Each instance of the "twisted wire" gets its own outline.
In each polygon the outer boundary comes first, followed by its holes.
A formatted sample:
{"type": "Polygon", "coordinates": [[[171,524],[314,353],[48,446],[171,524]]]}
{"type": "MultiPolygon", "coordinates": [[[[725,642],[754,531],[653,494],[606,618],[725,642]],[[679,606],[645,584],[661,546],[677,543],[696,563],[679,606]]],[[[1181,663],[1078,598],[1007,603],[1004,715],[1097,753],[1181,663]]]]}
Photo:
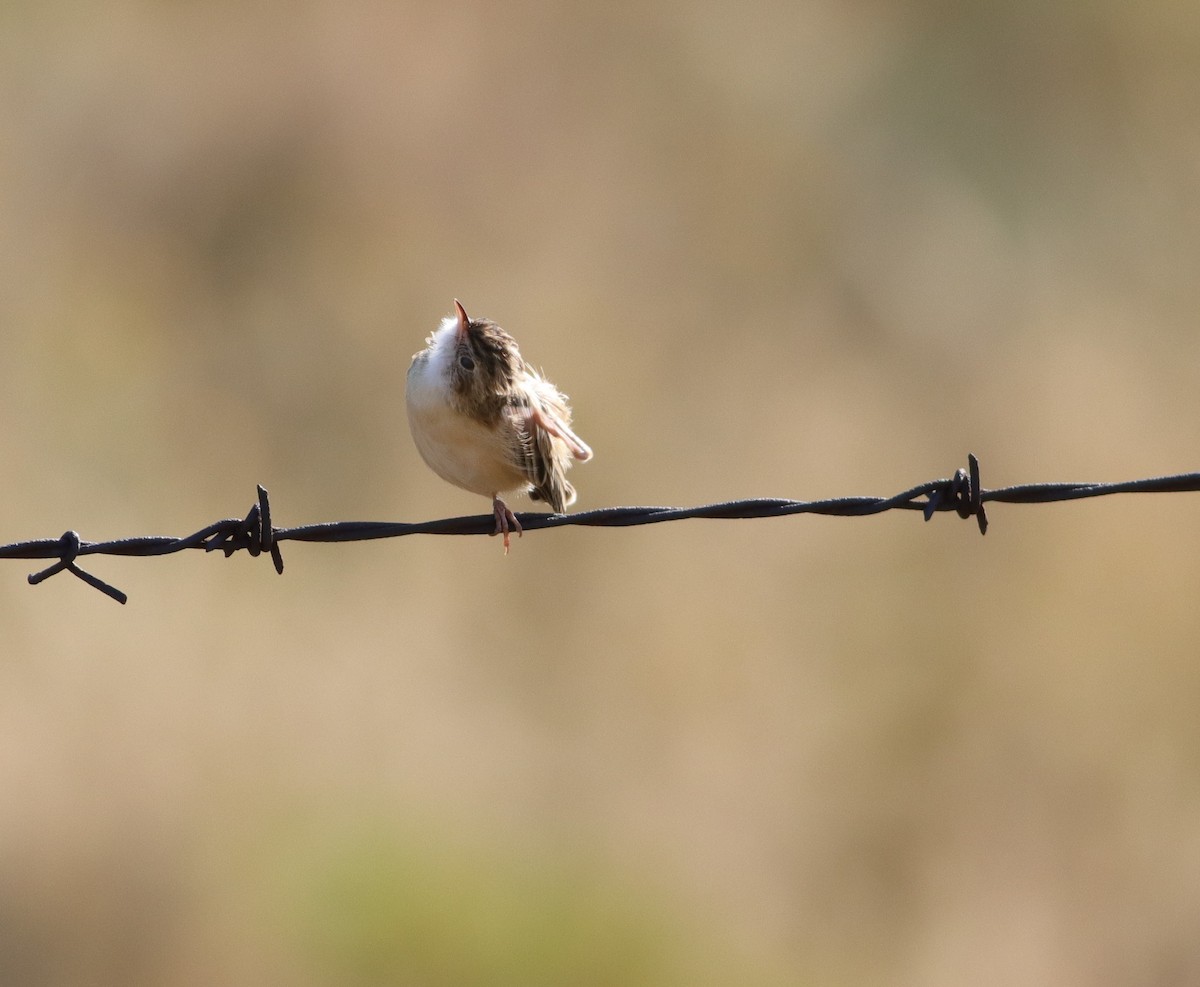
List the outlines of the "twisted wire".
{"type": "MultiPolygon", "coordinates": [[[[611,507],[571,514],[518,513],[524,531],[567,526],[622,527],[697,518],[748,519],[810,514],[845,517],[872,516],[892,510],[921,511],[926,521],[941,512],[956,512],[962,519],[975,518],[981,535],[988,530],[985,503],[1042,504],[1126,493],[1200,492],[1200,472],[1108,483],[1036,483],[989,489],[981,488],[979,460],[971,454],[966,469],[959,469],[950,477],[928,481],[889,497],[844,497],[812,501],[764,498],[747,499],[692,507],[611,507]]],[[[160,556],[190,549],[222,552],[227,557],[244,550],[252,556],[268,553],[278,574],[284,569],[280,543],[286,541],[337,543],[399,537],[416,534],[447,535],[494,534],[494,515],[467,516],[412,523],[343,521],[288,527],[274,527],[267,490],[257,486],[258,499],[244,518],[217,521],[185,537],[145,536],[101,542],[88,542],[72,529],[56,539],[39,539],[0,546],[0,559],[56,559],[52,565],[27,577],[33,586],[65,570],[124,605],[128,595],[80,567],[77,560],[85,555],[160,556]]]]}

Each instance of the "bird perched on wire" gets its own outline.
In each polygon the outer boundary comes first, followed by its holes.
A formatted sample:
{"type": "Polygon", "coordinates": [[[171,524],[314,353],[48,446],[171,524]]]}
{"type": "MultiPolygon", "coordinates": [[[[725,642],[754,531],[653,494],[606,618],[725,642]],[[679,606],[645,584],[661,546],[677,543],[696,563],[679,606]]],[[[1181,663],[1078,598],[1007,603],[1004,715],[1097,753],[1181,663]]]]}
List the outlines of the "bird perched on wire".
{"type": "Polygon", "coordinates": [[[520,522],[500,497],[503,492],[528,492],[532,499],[545,501],[555,513],[561,513],[577,499],[575,490],[565,477],[574,461],[588,461],[593,451],[571,430],[571,412],[564,395],[521,357],[516,341],[498,325],[488,319],[471,319],[456,298],[454,315],[446,317],[426,341],[426,348],[414,355],[407,377],[406,394],[407,417],[415,445],[426,464],[443,479],[463,489],[492,498],[496,525],[494,534],[502,534],[506,554],[511,530],[522,533],[520,522]]]}

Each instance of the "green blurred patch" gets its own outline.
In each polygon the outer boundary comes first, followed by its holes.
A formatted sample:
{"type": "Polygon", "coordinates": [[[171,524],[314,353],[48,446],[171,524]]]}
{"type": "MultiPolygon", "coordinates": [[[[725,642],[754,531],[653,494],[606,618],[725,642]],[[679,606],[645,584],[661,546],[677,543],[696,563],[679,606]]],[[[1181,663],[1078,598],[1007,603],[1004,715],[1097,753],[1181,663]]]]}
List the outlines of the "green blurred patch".
{"type": "Polygon", "coordinates": [[[695,983],[712,974],[710,962],[697,969],[696,956],[708,954],[669,917],[662,901],[590,866],[563,859],[561,854],[519,849],[497,842],[488,846],[446,837],[370,826],[350,829],[302,848],[301,858],[289,860],[287,923],[298,954],[310,958],[316,983],[456,985],[473,984],[536,984],[695,983]]]}

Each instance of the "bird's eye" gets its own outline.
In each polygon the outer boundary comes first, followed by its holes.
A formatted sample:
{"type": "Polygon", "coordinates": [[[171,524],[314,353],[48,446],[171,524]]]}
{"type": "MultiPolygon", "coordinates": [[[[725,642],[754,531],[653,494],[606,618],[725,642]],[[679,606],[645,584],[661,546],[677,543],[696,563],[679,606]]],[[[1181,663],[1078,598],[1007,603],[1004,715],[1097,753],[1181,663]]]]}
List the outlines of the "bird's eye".
{"type": "Polygon", "coordinates": [[[466,371],[473,371],[475,367],[475,361],[469,356],[464,355],[460,356],[458,361],[461,368],[466,371]]]}

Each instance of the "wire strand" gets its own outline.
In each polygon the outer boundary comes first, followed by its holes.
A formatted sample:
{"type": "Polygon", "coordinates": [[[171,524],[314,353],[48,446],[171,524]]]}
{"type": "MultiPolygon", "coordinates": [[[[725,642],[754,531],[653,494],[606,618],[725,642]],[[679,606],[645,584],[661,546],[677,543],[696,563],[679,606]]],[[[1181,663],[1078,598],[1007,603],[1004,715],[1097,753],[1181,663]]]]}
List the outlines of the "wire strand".
{"type": "MultiPolygon", "coordinates": [[[[969,454],[967,469],[958,469],[953,476],[923,483],[890,497],[845,497],[813,501],[763,498],[748,499],[691,507],[611,507],[571,514],[518,513],[524,531],[568,526],[623,527],[698,518],[721,519],[749,519],[808,514],[862,518],[894,510],[922,511],[926,522],[936,513],[954,511],[963,519],[974,517],[982,534],[987,533],[988,519],[984,505],[990,502],[1014,504],[1044,504],[1126,493],[1172,493],[1200,491],[1200,472],[1109,483],[1038,483],[983,490],[978,459],[969,454]]],[[[467,516],[412,523],[343,521],[289,527],[274,527],[267,490],[257,486],[258,499],[244,518],[220,520],[184,537],[144,536],[101,542],[86,542],[72,529],[57,539],[39,539],[0,546],[0,559],[56,559],[52,565],[27,577],[33,586],[65,570],[124,605],[128,595],[81,568],[76,561],[85,555],[160,556],[191,549],[222,552],[228,557],[244,549],[251,555],[269,554],[278,573],[284,569],[280,545],[283,541],[338,543],[399,537],[416,534],[445,535],[493,535],[494,515],[467,516]]]]}

